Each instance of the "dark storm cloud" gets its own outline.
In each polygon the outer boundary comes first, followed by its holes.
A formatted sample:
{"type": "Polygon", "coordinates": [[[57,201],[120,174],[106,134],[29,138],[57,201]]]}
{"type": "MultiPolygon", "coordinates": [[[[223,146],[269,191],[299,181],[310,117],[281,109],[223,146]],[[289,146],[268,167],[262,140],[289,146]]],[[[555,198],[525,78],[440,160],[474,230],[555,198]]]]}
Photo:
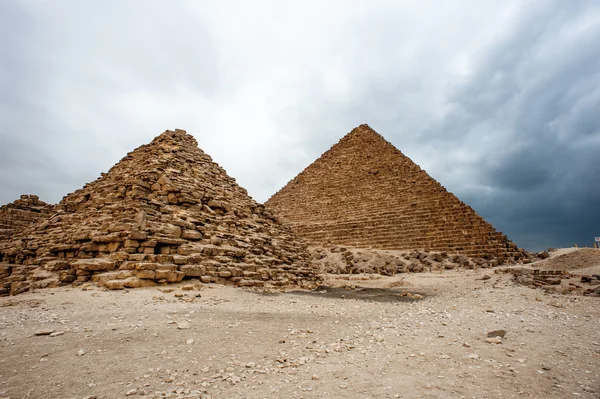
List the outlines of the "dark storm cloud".
{"type": "Polygon", "coordinates": [[[38,194],[46,201],[55,202],[108,169],[129,151],[167,129],[184,128],[194,135],[201,146],[259,201],[264,201],[356,125],[366,122],[517,243],[530,249],[588,243],[598,232],[600,125],[600,5],[594,1],[424,1],[348,3],[342,1],[316,2],[234,1],[223,3],[187,1],[109,1],[98,3],[63,0],[54,2],[0,1],[0,203],[10,202],[25,192],[38,194]]]}
{"type": "Polygon", "coordinates": [[[466,135],[484,135],[488,132],[496,132],[498,137],[492,141],[495,147],[484,147],[485,141],[475,139],[483,155],[474,159],[470,166],[478,169],[476,184],[492,188],[485,204],[478,206],[486,191],[480,190],[467,191],[457,186],[452,187],[495,224],[522,245],[538,248],[544,245],[565,246],[576,242],[589,245],[600,226],[600,191],[593,177],[600,166],[600,128],[598,112],[600,108],[600,50],[596,40],[600,35],[598,8],[589,2],[568,7],[533,9],[523,17],[514,33],[488,49],[488,53],[465,83],[456,87],[450,98],[455,110],[443,121],[432,128],[429,134],[438,137],[448,132],[444,140],[459,146],[466,135]],[[546,240],[531,239],[542,232],[546,240]]]}

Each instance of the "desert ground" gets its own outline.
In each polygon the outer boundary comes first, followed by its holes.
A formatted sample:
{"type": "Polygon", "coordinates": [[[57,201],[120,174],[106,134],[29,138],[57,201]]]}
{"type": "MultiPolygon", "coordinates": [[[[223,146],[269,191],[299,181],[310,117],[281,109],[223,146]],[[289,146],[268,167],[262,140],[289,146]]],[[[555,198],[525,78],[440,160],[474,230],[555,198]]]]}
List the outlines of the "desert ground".
{"type": "MultiPolygon", "coordinates": [[[[115,291],[92,286],[41,290],[12,297],[0,297],[0,398],[390,398],[600,398],[600,298],[560,293],[515,283],[510,273],[495,273],[496,269],[457,270],[399,274],[391,277],[368,275],[328,275],[324,286],[314,292],[265,292],[208,284],[190,279],[176,285],[115,291]]],[[[562,249],[544,263],[570,251],[562,249]]]]}

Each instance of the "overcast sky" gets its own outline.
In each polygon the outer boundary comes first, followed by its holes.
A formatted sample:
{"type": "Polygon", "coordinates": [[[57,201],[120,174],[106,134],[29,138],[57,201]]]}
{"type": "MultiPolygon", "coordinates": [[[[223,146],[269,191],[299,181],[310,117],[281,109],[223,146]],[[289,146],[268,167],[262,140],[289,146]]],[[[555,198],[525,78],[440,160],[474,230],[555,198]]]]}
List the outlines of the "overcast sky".
{"type": "Polygon", "coordinates": [[[367,123],[519,245],[533,251],[551,246],[590,245],[600,233],[600,0],[406,1],[124,1],[23,1],[1,0],[0,5],[0,204],[11,202],[23,193],[34,193],[52,204],[100,175],[130,151],[167,129],[182,128],[195,136],[201,147],[260,202],[264,201],[357,125],[367,123]]]}

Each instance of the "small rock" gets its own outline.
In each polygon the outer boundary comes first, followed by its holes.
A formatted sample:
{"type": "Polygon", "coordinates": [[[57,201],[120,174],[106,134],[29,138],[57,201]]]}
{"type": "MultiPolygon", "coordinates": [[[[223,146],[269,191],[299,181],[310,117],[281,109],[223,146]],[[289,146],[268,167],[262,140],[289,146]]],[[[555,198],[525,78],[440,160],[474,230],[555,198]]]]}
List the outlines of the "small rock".
{"type": "Polygon", "coordinates": [[[133,389],[129,390],[126,394],[126,396],[132,396],[137,394],[137,389],[133,389]]]}
{"type": "Polygon", "coordinates": [[[56,331],[52,329],[53,330],[47,329],[49,330],[40,330],[35,332],[34,335],[35,336],[41,336],[50,335],[56,331]]]}
{"type": "Polygon", "coordinates": [[[500,338],[504,338],[506,334],[506,331],[504,330],[496,330],[488,332],[487,337],[490,338],[494,338],[498,337],[500,338]]]}
{"type": "Polygon", "coordinates": [[[86,351],[83,349],[79,349],[78,353],[77,351],[77,356],[82,356],[86,354],[86,351]]]}
{"type": "Polygon", "coordinates": [[[253,362],[250,362],[246,364],[245,367],[248,368],[253,368],[257,365],[253,362]]]}
{"type": "Polygon", "coordinates": [[[190,345],[194,343],[194,339],[188,339],[186,342],[186,344],[190,345]]]}
{"type": "Polygon", "coordinates": [[[187,322],[187,321],[177,322],[177,328],[180,329],[190,329],[190,323],[187,322]]]}
{"type": "Polygon", "coordinates": [[[482,280],[487,280],[491,279],[491,276],[486,274],[482,277],[482,280]]]}
{"type": "Polygon", "coordinates": [[[493,338],[486,338],[486,342],[491,343],[497,344],[501,344],[503,340],[502,339],[501,337],[495,337],[493,338]]]}
{"type": "Polygon", "coordinates": [[[58,332],[54,332],[50,334],[50,337],[54,337],[62,335],[64,335],[64,331],[56,331],[58,332]]]}

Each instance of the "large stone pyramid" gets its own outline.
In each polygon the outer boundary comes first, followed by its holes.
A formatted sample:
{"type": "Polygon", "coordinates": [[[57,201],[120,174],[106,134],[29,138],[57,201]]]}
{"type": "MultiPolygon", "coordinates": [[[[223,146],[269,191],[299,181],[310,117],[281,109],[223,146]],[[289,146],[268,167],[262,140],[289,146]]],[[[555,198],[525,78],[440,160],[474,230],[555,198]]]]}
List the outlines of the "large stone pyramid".
{"type": "Polygon", "coordinates": [[[521,253],[517,246],[496,230],[471,208],[449,192],[417,165],[367,125],[361,125],[353,130],[268,200],[265,205],[275,210],[278,215],[290,222],[296,232],[314,244],[340,244],[365,248],[369,247],[385,249],[419,249],[440,250],[463,254],[473,257],[520,257],[521,253]]]}
{"type": "Polygon", "coordinates": [[[315,279],[306,247],[288,228],[279,223],[263,205],[257,203],[220,167],[198,147],[195,139],[182,130],[166,132],[130,153],[100,178],[63,198],[49,218],[28,228],[15,239],[0,241],[0,294],[15,294],[31,288],[92,281],[115,289],[181,281],[185,277],[195,277],[205,281],[243,286],[284,285],[302,285],[315,279]]]}

